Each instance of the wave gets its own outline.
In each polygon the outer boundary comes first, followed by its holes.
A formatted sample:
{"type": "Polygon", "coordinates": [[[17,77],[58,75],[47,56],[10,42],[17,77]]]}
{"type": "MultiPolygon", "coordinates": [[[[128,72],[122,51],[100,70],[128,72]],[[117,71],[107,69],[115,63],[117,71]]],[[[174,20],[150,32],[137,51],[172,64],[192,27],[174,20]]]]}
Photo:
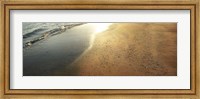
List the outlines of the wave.
{"type": "Polygon", "coordinates": [[[37,29],[29,33],[23,35],[23,39],[31,38],[30,39],[32,40],[25,41],[24,39],[23,48],[25,48],[29,47],[38,42],[42,40],[46,39],[55,35],[61,34],[62,33],[69,29],[71,29],[71,28],[85,24],[87,23],[77,23],[75,24],[62,25],[61,27],[57,28],[44,32],[41,33],[39,32],[46,30],[44,29],[37,29]],[[37,34],[40,33],[40,34],[39,36],[32,38],[31,37],[35,36],[37,34]]]}
{"type": "Polygon", "coordinates": [[[37,29],[35,30],[34,30],[31,32],[23,35],[23,39],[28,38],[35,35],[36,34],[45,30],[47,29],[37,29]]]}

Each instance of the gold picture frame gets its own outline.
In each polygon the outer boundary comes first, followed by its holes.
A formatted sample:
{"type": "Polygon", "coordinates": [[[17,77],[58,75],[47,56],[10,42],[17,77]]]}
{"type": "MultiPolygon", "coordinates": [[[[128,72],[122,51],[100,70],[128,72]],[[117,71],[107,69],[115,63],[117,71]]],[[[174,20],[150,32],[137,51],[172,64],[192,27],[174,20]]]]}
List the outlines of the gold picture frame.
{"type": "Polygon", "coordinates": [[[172,1],[164,0],[160,1],[154,0],[145,1],[129,0],[117,0],[119,1],[111,0],[83,0],[85,1],[79,0],[57,0],[53,1],[53,0],[48,1],[42,0],[43,1],[37,0],[28,0],[30,1],[22,0],[4,0],[0,1],[1,5],[1,31],[0,35],[1,41],[0,45],[1,47],[1,59],[0,70],[1,78],[0,82],[1,86],[0,90],[1,92],[1,98],[9,99],[16,98],[40,98],[44,99],[55,98],[67,98],[71,99],[76,98],[74,99],[83,98],[100,99],[104,98],[108,99],[113,98],[121,98],[125,99],[126,98],[130,99],[135,98],[190,98],[194,98],[198,99],[200,94],[199,81],[199,75],[200,77],[199,68],[199,45],[198,47],[199,41],[199,4],[200,4],[198,0],[190,0],[182,1],[176,0],[172,1]],[[41,10],[39,9],[46,10],[69,10],[73,9],[96,10],[101,10],[99,9],[108,10],[166,10],[190,10],[191,17],[190,21],[191,21],[190,25],[191,31],[191,73],[191,89],[177,89],[166,90],[168,89],[162,90],[161,89],[155,90],[155,89],[125,90],[120,89],[118,90],[56,90],[52,89],[52,90],[43,89],[39,90],[35,90],[27,89],[29,90],[14,89],[10,89],[10,68],[9,64],[10,54],[9,50],[10,48],[10,37],[9,39],[10,33],[10,15],[9,10],[18,10],[29,10],[34,9],[41,10]]]}

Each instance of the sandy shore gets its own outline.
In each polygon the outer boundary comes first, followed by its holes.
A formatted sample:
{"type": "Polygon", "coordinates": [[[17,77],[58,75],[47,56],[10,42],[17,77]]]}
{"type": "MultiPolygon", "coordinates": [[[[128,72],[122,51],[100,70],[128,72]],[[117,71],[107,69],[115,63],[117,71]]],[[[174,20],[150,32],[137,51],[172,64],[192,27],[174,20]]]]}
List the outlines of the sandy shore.
{"type": "Polygon", "coordinates": [[[177,28],[176,23],[129,23],[117,24],[117,23],[110,26],[108,30],[102,33],[97,34],[94,42],[92,48],[85,53],[75,62],[69,66],[65,68],[62,72],[57,72],[58,75],[64,75],[69,74],[67,75],[99,76],[172,76],[170,75],[176,76],[177,74],[177,28]],[[71,74],[66,73],[70,70],[71,74]]]}
{"type": "Polygon", "coordinates": [[[176,23],[113,23],[106,31],[99,33],[94,36],[95,29],[89,24],[83,25],[70,29],[63,33],[52,37],[39,43],[32,46],[28,49],[23,51],[23,75],[26,76],[177,76],[177,28],[176,23]],[[93,42],[91,43],[92,36],[95,37],[93,42]]]}

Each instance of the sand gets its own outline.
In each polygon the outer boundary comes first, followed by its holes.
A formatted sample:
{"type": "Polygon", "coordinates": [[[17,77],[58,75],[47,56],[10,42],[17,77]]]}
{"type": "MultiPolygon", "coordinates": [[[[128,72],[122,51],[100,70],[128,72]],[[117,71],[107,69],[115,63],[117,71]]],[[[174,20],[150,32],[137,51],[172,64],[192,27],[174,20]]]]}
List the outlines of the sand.
{"type": "Polygon", "coordinates": [[[83,54],[73,63],[69,66],[66,66],[65,70],[61,72],[57,72],[58,75],[64,75],[68,74],[68,75],[91,76],[177,76],[177,27],[176,23],[126,23],[120,24],[114,23],[116,24],[111,25],[108,30],[103,32],[96,35],[92,48],[88,50],[83,54]],[[74,71],[70,73],[69,75],[68,71],[74,71]]]}

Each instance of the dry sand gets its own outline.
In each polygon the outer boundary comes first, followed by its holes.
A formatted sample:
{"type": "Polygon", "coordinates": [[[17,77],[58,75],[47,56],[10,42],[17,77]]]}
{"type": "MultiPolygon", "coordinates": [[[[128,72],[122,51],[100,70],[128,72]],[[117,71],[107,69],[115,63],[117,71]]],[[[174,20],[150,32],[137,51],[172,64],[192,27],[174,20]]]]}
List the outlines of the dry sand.
{"type": "MultiPolygon", "coordinates": [[[[177,27],[176,23],[116,23],[111,25],[108,30],[101,33],[97,34],[95,40],[91,49],[86,52],[76,61],[70,66],[66,67],[64,71],[72,71],[70,75],[89,76],[89,75],[94,76],[177,76],[177,27]]],[[[62,73],[59,75],[64,75],[63,72],[57,72],[57,74],[62,73]]]]}

